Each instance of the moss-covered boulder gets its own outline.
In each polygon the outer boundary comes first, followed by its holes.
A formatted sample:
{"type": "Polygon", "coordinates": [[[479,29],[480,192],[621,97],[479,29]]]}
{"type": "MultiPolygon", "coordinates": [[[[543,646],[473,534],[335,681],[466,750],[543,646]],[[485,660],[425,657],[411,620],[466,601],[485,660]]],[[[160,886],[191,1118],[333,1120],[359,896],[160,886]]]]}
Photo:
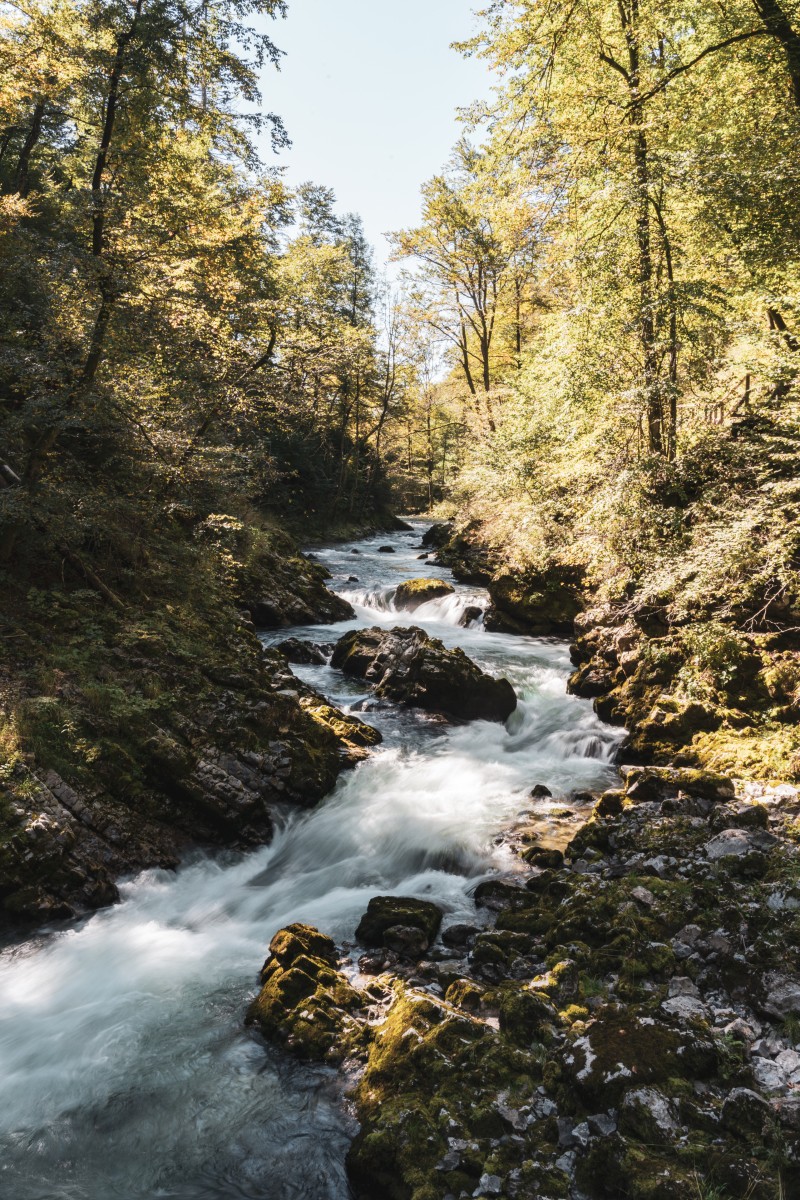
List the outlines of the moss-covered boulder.
{"type": "Polygon", "coordinates": [[[436,579],[419,578],[407,581],[398,586],[393,597],[393,601],[396,608],[410,611],[414,611],[422,605],[428,602],[454,593],[455,589],[452,584],[436,579]]]}
{"type": "Polygon", "coordinates": [[[356,937],[364,945],[370,948],[385,947],[395,949],[406,957],[420,957],[435,939],[442,921],[442,910],[432,902],[406,897],[381,896],[372,898],[356,930],[356,937]],[[405,932],[401,935],[399,931],[416,931],[420,935],[418,939],[411,937],[405,932]]]}
{"type": "Polygon", "coordinates": [[[530,568],[523,572],[505,572],[495,575],[488,584],[492,604],[486,616],[486,629],[505,632],[570,635],[573,631],[575,619],[584,606],[585,574],[583,568],[560,564],[540,570],[530,568]]]}
{"type": "Polygon", "coordinates": [[[617,1010],[611,1005],[568,1045],[562,1054],[562,1067],[579,1096],[590,1102],[615,1103],[626,1089],[635,1083],[642,1085],[662,1083],[675,1076],[688,1075],[694,1078],[702,1078],[712,1072],[716,1063],[716,1053],[713,1041],[694,1031],[675,1028],[649,1017],[638,1017],[628,1009],[617,1010]]]}
{"type": "Polygon", "coordinates": [[[472,720],[505,721],[517,707],[517,697],[511,684],[505,679],[496,679],[485,673],[459,649],[447,650],[440,640],[429,637],[421,628],[413,627],[388,630],[378,627],[352,631],[344,635],[337,644],[331,660],[333,666],[372,685],[378,695],[402,704],[442,713],[457,719],[472,720]]]}
{"type": "Polygon", "coordinates": [[[270,955],[261,972],[261,990],[248,1011],[247,1022],[259,1027],[266,1037],[281,1044],[303,1060],[336,1062],[343,1058],[350,1047],[348,1035],[358,1038],[359,1028],[353,1021],[353,1014],[365,1007],[366,997],[355,989],[338,969],[338,954],[333,941],[309,925],[294,924],[278,932],[270,944],[270,955]]]}

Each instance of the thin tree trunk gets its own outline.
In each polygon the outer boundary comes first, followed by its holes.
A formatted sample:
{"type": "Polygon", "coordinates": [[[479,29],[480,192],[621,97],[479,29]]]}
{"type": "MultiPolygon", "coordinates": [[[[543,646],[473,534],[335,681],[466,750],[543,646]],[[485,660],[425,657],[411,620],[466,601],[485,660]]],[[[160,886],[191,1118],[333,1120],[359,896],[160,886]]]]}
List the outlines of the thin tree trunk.
{"type": "Polygon", "coordinates": [[[677,305],[671,240],[669,236],[661,204],[654,200],[653,205],[661,234],[668,281],[667,301],[669,318],[668,366],[669,389],[666,427],[663,431],[665,453],[668,460],[674,461],[677,451],[677,418],[678,370],[677,305]]]}
{"type": "Polygon", "coordinates": [[[17,165],[15,184],[15,191],[23,198],[27,196],[29,191],[29,169],[31,156],[40,137],[45,109],[45,100],[42,96],[37,102],[34,108],[31,123],[20,153],[17,165]]]}

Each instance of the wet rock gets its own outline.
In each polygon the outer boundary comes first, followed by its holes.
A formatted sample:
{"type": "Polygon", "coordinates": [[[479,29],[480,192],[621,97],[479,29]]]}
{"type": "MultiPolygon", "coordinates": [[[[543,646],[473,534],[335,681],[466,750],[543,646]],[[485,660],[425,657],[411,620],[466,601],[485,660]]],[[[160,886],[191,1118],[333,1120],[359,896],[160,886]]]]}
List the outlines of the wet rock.
{"type": "Polygon", "coordinates": [[[544,869],[560,869],[564,864],[564,854],[559,850],[534,846],[523,852],[522,857],[529,865],[544,869]]]}
{"type": "Polygon", "coordinates": [[[369,948],[385,947],[395,949],[388,944],[387,931],[400,929],[415,929],[421,936],[422,953],[434,940],[441,924],[442,910],[431,902],[410,897],[374,897],[369,902],[368,907],[356,930],[356,939],[369,948]]]}
{"type": "Polygon", "coordinates": [[[497,879],[490,879],[482,882],[474,890],[474,898],[476,906],[487,908],[493,911],[501,911],[505,909],[513,909],[533,906],[536,902],[525,888],[497,879]]]}
{"type": "Polygon", "coordinates": [[[468,628],[483,618],[484,614],[484,609],[477,605],[470,605],[465,608],[458,622],[459,626],[463,628],[468,628]]]}
{"type": "Polygon", "coordinates": [[[393,601],[397,608],[413,612],[422,605],[428,602],[455,593],[453,585],[441,580],[421,578],[407,581],[399,585],[394,594],[393,601]]]}
{"type": "Polygon", "coordinates": [[[531,790],[529,794],[531,798],[537,799],[546,798],[552,798],[552,793],[549,788],[542,784],[536,784],[531,790]]]}
{"type": "Polygon", "coordinates": [[[476,926],[465,924],[455,924],[443,929],[441,935],[441,939],[444,945],[450,947],[457,949],[462,949],[467,947],[471,943],[475,936],[479,931],[476,926]]]}
{"type": "Polygon", "coordinates": [[[481,671],[460,649],[447,650],[439,640],[430,638],[423,630],[413,627],[388,630],[377,627],[349,632],[336,644],[331,663],[348,674],[364,679],[374,687],[377,695],[408,705],[446,714],[457,719],[474,720],[505,721],[517,706],[516,693],[506,679],[497,680],[481,671]]]}
{"type": "Polygon", "coordinates": [[[420,960],[430,946],[429,938],[423,930],[413,925],[393,925],[385,930],[382,936],[384,945],[402,959],[411,960],[420,960]]]}
{"type": "Polygon", "coordinates": [[[320,645],[293,637],[278,644],[275,648],[291,663],[306,665],[324,665],[328,660],[333,650],[333,645],[320,645]]]}
{"type": "Polygon", "coordinates": [[[394,547],[390,545],[386,545],[378,547],[378,553],[387,554],[393,554],[396,552],[394,547]]]}
{"type": "Polygon", "coordinates": [[[352,1022],[352,1014],[364,1006],[365,997],[354,989],[337,969],[338,955],[334,942],[314,928],[301,924],[294,924],[278,932],[270,944],[270,954],[261,973],[261,992],[248,1010],[247,1022],[259,1027],[266,1036],[280,1043],[299,1057],[314,1061],[339,1061],[346,1052],[345,1032],[352,1022]]]}
{"type": "Polygon", "coordinates": [[[384,948],[379,948],[360,956],[358,960],[358,966],[361,973],[365,975],[379,975],[398,964],[398,956],[393,952],[384,948]]]}

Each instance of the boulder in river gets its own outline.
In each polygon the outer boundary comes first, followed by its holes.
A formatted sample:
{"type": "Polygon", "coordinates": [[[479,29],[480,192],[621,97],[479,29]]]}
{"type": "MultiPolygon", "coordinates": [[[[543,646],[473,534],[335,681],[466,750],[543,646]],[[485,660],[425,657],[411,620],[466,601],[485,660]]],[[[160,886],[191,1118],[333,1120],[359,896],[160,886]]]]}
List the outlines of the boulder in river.
{"type": "Polygon", "coordinates": [[[429,901],[406,897],[388,897],[382,896],[371,899],[356,931],[357,940],[369,948],[386,947],[407,958],[420,958],[436,937],[442,920],[442,911],[438,906],[429,901]]]}
{"type": "Polygon", "coordinates": [[[451,522],[434,523],[425,533],[422,538],[422,545],[427,547],[440,548],[446,544],[453,535],[453,526],[451,522]]]}
{"type": "Polygon", "coordinates": [[[270,945],[270,954],[260,975],[261,990],[248,1011],[247,1022],[258,1026],[265,1035],[277,1041],[302,1059],[338,1061],[344,1052],[343,1028],[349,1015],[363,1005],[363,998],[337,969],[338,953],[333,941],[314,928],[303,924],[293,924],[277,932],[270,945]]]}
{"type": "Polygon", "coordinates": [[[446,714],[457,719],[474,720],[505,721],[517,707],[517,697],[511,684],[505,679],[498,680],[485,673],[459,649],[448,650],[439,639],[430,638],[421,628],[413,627],[386,630],[378,627],[348,632],[337,643],[331,661],[332,665],[373,685],[379,696],[404,704],[446,714]]]}
{"type": "Polygon", "coordinates": [[[324,665],[328,660],[333,648],[332,644],[324,645],[306,641],[295,637],[291,637],[280,643],[276,648],[291,663],[302,665],[324,665]]]}
{"type": "Polygon", "coordinates": [[[453,585],[438,579],[431,579],[421,578],[407,581],[399,585],[394,594],[394,603],[397,608],[410,611],[414,611],[423,604],[428,602],[455,593],[453,585]]]}
{"type": "Polygon", "coordinates": [[[378,547],[378,553],[387,554],[393,554],[396,552],[394,547],[390,545],[386,545],[378,547]]]}

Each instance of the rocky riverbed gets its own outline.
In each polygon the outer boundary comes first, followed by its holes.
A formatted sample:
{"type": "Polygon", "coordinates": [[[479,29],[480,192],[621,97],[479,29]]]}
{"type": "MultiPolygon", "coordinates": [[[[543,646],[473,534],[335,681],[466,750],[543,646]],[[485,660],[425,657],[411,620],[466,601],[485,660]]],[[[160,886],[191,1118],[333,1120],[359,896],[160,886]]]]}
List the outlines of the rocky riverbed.
{"type": "Polygon", "coordinates": [[[412,901],[372,901],[388,910],[377,936],[367,913],[357,934],[366,952],[343,959],[330,940],[303,926],[288,927],[274,939],[250,1019],[297,1055],[345,1063],[358,1080],[351,1093],[362,1128],[347,1160],[357,1196],[423,1200],[450,1196],[678,1198],[702,1184],[728,1196],[789,1197],[800,1195],[800,844],[800,797],[794,788],[736,790],[727,779],[696,771],[631,769],[623,772],[624,786],[600,795],[591,819],[570,843],[560,865],[487,881],[475,888],[476,923],[448,926],[412,901]]]}
{"type": "MultiPolygon", "coordinates": [[[[516,822],[504,837],[516,864],[477,883],[471,891],[472,913],[457,920],[422,896],[375,895],[365,909],[352,942],[338,943],[308,924],[289,924],[274,938],[248,1020],[295,1057],[339,1065],[361,1127],[348,1156],[349,1179],[359,1200],[443,1200],[468,1197],[668,1200],[689,1195],[793,1200],[800,1194],[800,795],[793,785],[744,784],[704,768],[638,764],[620,767],[619,785],[580,796],[592,809],[567,838],[516,822]]],[[[379,679],[403,649],[377,630],[345,638],[332,659],[340,667],[361,638],[371,641],[359,673],[379,679]]],[[[614,624],[618,671],[641,662],[641,632],[624,642],[614,624]]],[[[571,682],[578,693],[592,695],[590,665],[571,682]]],[[[492,607],[488,624],[522,629],[524,613],[501,621],[492,607]]],[[[459,578],[480,580],[480,569],[467,558],[459,578]]],[[[533,804],[552,794],[541,781],[530,789],[533,804]]]]}

